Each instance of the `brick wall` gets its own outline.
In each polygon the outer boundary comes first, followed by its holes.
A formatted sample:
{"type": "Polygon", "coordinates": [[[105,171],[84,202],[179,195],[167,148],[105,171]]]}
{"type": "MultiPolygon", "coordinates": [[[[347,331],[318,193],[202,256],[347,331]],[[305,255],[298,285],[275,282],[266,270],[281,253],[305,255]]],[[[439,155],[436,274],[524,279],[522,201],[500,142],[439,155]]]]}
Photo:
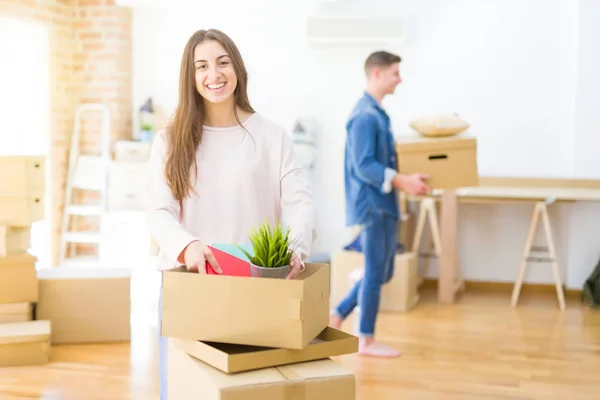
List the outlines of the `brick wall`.
{"type": "MultiPolygon", "coordinates": [[[[115,6],[113,0],[2,0],[0,4],[0,16],[37,21],[47,26],[49,31],[51,55],[51,109],[51,141],[52,145],[49,163],[52,179],[51,197],[52,215],[46,217],[52,225],[52,261],[55,265],[57,260],[69,148],[73,127],[75,106],[83,102],[101,102],[107,104],[111,111],[111,142],[118,138],[128,138],[131,132],[131,9],[115,6]]],[[[99,119],[92,115],[84,120],[81,141],[83,152],[100,153],[99,119]]],[[[83,225],[92,226],[94,221],[80,221],[83,225]]]]}

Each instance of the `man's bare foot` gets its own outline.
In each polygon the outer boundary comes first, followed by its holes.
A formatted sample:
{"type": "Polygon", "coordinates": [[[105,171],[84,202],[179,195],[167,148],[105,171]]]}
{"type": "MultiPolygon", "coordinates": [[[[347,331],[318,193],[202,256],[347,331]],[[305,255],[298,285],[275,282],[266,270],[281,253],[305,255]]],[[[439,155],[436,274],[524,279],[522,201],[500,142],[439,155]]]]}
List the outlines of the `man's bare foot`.
{"type": "Polygon", "coordinates": [[[371,338],[361,338],[359,342],[359,354],[363,356],[375,357],[382,358],[398,358],[401,354],[400,352],[388,346],[376,342],[371,338]]]}
{"type": "Polygon", "coordinates": [[[341,329],[342,322],[343,322],[341,318],[339,316],[335,315],[330,315],[329,324],[329,326],[335,329],[341,329]]]}

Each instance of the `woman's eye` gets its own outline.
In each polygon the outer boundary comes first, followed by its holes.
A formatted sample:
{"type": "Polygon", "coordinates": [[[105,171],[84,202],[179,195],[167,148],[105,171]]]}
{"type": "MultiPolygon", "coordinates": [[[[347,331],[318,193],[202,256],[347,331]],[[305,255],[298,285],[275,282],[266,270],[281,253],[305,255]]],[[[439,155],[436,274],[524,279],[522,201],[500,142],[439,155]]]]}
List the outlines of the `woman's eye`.
{"type": "Polygon", "coordinates": [[[221,65],[228,65],[229,63],[229,61],[223,61],[222,60],[221,65]]]}

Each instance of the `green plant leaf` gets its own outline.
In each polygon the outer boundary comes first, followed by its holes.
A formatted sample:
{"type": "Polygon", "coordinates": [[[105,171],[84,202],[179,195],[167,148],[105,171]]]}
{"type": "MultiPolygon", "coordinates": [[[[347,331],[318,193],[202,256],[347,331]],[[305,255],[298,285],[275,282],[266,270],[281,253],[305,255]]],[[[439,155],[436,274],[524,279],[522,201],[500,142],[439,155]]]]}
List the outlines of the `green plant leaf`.
{"type": "Polygon", "coordinates": [[[290,240],[291,229],[289,226],[285,231],[279,223],[272,226],[266,220],[256,229],[249,231],[249,239],[254,251],[254,257],[249,256],[247,252],[243,251],[253,264],[267,268],[271,268],[289,265],[293,249],[290,245],[294,243],[290,240]]]}

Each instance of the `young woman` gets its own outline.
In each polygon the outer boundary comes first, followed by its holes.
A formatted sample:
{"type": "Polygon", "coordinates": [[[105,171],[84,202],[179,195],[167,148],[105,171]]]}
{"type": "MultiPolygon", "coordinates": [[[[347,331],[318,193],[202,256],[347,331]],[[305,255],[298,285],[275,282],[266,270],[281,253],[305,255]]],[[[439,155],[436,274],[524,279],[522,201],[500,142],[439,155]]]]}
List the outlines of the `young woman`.
{"type": "MultiPolygon", "coordinates": [[[[315,237],[316,213],[307,178],[296,160],[290,137],[281,127],[253,110],[247,96],[247,72],[239,51],[231,39],[221,31],[211,29],[196,31],[187,42],[181,62],[178,105],[169,126],[156,134],[149,161],[147,191],[149,228],[160,248],[158,269],[167,269],[183,264],[190,270],[203,273],[206,261],[219,273],[221,270],[207,245],[214,243],[248,243],[248,234],[266,220],[273,224],[280,221],[290,226],[292,234],[299,246],[293,256],[288,278],[294,278],[304,267],[304,263],[315,237]]],[[[161,398],[166,398],[166,343],[164,338],[159,337],[159,356],[161,384],[161,398]]]]}

